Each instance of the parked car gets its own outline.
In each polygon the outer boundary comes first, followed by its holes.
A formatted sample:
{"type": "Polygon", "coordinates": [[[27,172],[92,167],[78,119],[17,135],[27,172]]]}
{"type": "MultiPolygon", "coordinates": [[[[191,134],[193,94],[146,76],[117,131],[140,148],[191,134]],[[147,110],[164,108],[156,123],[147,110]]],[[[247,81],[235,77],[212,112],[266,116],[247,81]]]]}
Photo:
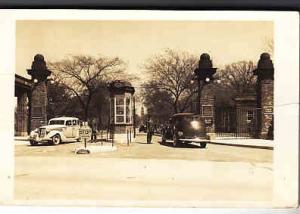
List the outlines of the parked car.
{"type": "Polygon", "coordinates": [[[54,118],[49,120],[48,125],[39,127],[33,131],[31,131],[29,138],[31,146],[32,145],[36,145],[39,143],[50,143],[54,145],[58,145],[62,142],[74,142],[79,140],[79,136],[80,122],[78,118],[74,117],[57,117],[59,118],[54,118]]]}
{"type": "Polygon", "coordinates": [[[174,114],[170,119],[168,124],[164,127],[162,134],[162,140],[161,138],[162,143],[164,143],[168,140],[172,140],[173,142],[173,146],[175,147],[183,143],[193,143],[191,142],[200,143],[200,148],[205,148],[208,141],[209,141],[207,135],[205,126],[204,119],[199,116],[192,113],[177,113],[179,114],[174,114]]]}

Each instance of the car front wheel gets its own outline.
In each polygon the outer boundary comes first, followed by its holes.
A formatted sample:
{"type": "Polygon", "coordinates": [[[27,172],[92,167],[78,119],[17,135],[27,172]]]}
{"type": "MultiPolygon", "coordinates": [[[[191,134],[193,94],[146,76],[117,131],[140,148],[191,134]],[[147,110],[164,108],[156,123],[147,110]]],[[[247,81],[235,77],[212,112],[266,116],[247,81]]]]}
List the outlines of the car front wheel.
{"type": "Polygon", "coordinates": [[[33,140],[30,140],[30,145],[33,146],[37,145],[39,143],[33,140]]]}
{"type": "Polygon", "coordinates": [[[52,143],[53,145],[57,145],[61,143],[61,138],[59,134],[57,134],[53,136],[52,139],[52,143]]]}

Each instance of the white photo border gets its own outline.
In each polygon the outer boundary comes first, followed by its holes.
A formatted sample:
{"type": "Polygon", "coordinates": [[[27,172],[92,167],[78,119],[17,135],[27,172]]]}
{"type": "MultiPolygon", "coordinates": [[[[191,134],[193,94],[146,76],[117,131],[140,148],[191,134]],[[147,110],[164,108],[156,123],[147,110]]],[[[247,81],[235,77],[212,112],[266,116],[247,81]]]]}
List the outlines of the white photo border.
{"type": "MultiPolygon", "coordinates": [[[[274,64],[275,68],[274,85],[274,172],[273,189],[274,187],[273,203],[267,207],[294,207],[298,205],[299,176],[298,172],[299,166],[299,77],[299,14],[296,12],[274,12],[232,11],[142,11],[92,10],[0,10],[0,57],[1,61],[0,66],[0,98],[1,96],[0,115],[0,202],[6,204],[14,204],[13,196],[14,188],[14,145],[13,141],[14,129],[14,86],[15,64],[15,32],[16,20],[147,20],[222,21],[270,21],[274,22],[274,64]]],[[[225,206],[227,204],[217,203],[210,203],[210,206],[219,207],[225,206]]]]}

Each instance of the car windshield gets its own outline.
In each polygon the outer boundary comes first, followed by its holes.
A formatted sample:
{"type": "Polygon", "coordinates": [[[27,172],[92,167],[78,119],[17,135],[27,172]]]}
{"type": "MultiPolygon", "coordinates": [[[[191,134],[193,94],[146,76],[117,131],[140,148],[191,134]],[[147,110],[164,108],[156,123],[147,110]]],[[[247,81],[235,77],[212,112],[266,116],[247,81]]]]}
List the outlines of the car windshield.
{"type": "Polygon", "coordinates": [[[66,121],[62,120],[50,120],[49,123],[49,125],[64,125],[64,122],[66,121]]]}
{"type": "Polygon", "coordinates": [[[177,119],[180,123],[185,122],[183,123],[187,122],[191,122],[194,118],[191,116],[184,116],[182,117],[178,117],[178,119],[177,119]]]}

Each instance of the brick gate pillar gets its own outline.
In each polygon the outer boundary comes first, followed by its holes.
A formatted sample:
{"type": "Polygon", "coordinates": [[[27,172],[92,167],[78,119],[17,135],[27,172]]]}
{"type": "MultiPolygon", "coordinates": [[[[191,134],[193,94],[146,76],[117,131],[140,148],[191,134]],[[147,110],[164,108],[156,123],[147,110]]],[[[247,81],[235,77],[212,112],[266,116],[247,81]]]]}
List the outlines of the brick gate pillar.
{"type": "Polygon", "coordinates": [[[31,69],[27,70],[29,75],[31,75],[34,85],[31,93],[30,106],[30,118],[31,130],[47,124],[47,106],[48,102],[47,93],[47,78],[51,73],[52,72],[47,69],[46,63],[43,56],[39,54],[35,55],[34,60],[32,63],[31,69]]]}
{"type": "Polygon", "coordinates": [[[273,98],[274,84],[273,86],[274,78],[274,67],[271,59],[269,53],[263,53],[260,57],[256,70],[254,70],[254,75],[257,75],[257,106],[260,110],[260,114],[258,114],[258,136],[263,139],[273,139],[273,107],[274,103],[273,98]]]}
{"type": "Polygon", "coordinates": [[[215,98],[214,94],[213,85],[211,84],[204,84],[201,92],[200,103],[200,113],[203,118],[204,118],[205,122],[207,125],[207,131],[210,133],[215,133],[215,118],[214,120],[215,98]]]}
{"type": "Polygon", "coordinates": [[[211,59],[210,58],[209,54],[205,53],[203,53],[200,57],[198,68],[196,68],[194,72],[197,78],[198,84],[198,108],[197,113],[201,115],[204,118],[208,134],[209,133],[215,133],[215,122],[214,115],[215,99],[213,87],[212,83],[214,79],[214,76],[213,76],[216,72],[216,68],[213,68],[213,64],[211,59]]]}

